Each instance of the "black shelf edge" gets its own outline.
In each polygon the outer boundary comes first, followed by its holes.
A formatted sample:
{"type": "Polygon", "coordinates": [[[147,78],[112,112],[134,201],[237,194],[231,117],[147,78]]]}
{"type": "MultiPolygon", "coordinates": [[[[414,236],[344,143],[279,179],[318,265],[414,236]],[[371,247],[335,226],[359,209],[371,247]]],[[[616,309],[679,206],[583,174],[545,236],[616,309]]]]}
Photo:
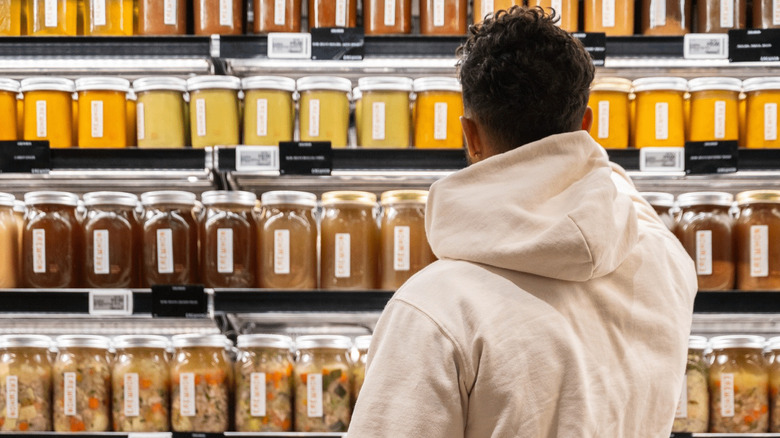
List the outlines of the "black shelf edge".
{"type": "Polygon", "coordinates": [[[755,313],[759,314],[780,313],[780,292],[773,291],[759,292],[735,291],[702,291],[697,294],[694,304],[694,313],[755,313]]]}
{"type": "MultiPolygon", "coordinates": [[[[6,289],[0,291],[0,307],[3,313],[44,314],[89,314],[89,290],[83,289],[6,289]]],[[[152,306],[151,290],[133,290],[133,315],[144,315],[151,314],[152,306]]]]}
{"type": "Polygon", "coordinates": [[[389,291],[372,290],[368,291],[290,291],[254,289],[215,289],[214,294],[214,312],[239,314],[246,313],[285,312],[381,312],[395,292],[389,291]]]}
{"type": "Polygon", "coordinates": [[[94,57],[149,58],[208,58],[210,54],[210,37],[184,35],[182,36],[143,36],[121,37],[91,37],[87,36],[71,37],[0,37],[0,57],[27,58],[55,57],[59,58],[68,57],[94,57]]]}
{"type": "MultiPolygon", "coordinates": [[[[748,149],[742,148],[738,150],[739,170],[765,171],[774,170],[780,170],[780,149],[748,149]]],[[[627,170],[639,170],[639,159],[640,153],[639,149],[607,149],[610,160],[621,166],[627,170]]]]}
{"type": "Polygon", "coordinates": [[[183,148],[177,149],[141,149],[135,148],[113,149],[81,149],[77,148],[61,149],[51,149],[51,164],[52,170],[178,170],[205,169],[207,166],[206,153],[204,149],[183,148]]]}
{"type": "Polygon", "coordinates": [[[607,37],[606,48],[606,54],[607,58],[614,57],[632,57],[655,58],[683,58],[684,50],[684,37],[680,36],[644,36],[637,35],[633,36],[613,37],[607,37]]]}

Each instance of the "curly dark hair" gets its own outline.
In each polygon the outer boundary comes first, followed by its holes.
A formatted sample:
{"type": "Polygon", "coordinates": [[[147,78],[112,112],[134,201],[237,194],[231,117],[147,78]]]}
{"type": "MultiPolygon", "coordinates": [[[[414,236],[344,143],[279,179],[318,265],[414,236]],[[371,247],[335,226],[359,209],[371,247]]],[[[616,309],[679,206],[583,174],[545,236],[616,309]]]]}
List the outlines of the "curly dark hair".
{"type": "Polygon", "coordinates": [[[474,117],[487,131],[497,152],[503,152],[554,134],[574,131],[580,128],[589,97],[589,88],[594,76],[594,69],[590,56],[579,41],[555,25],[556,13],[548,14],[540,7],[530,8],[514,6],[508,10],[489,15],[481,24],[470,26],[468,40],[458,48],[458,74],[463,90],[464,105],[467,116],[474,117]]]}

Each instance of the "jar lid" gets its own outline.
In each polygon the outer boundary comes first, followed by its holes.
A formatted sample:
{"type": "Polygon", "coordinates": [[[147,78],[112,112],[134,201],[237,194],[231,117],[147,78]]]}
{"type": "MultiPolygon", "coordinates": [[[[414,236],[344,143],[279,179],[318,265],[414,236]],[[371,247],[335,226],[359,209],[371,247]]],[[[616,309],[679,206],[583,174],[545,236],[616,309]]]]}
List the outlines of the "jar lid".
{"type": "Polygon", "coordinates": [[[681,194],[677,197],[679,207],[688,207],[700,205],[712,205],[730,207],[733,202],[733,195],[725,192],[692,192],[681,194]]]}
{"type": "Polygon", "coordinates": [[[34,192],[30,192],[24,195],[24,200],[27,205],[46,204],[52,204],[65,205],[74,207],[78,206],[79,199],[77,195],[68,192],[52,191],[38,191],[34,192]]]}
{"type": "Polygon", "coordinates": [[[748,348],[763,349],[765,345],[765,338],[760,336],[740,335],[728,335],[726,336],[721,336],[715,337],[710,340],[710,344],[713,350],[733,348],[748,348]]]}
{"type": "Polygon", "coordinates": [[[367,335],[363,336],[359,336],[355,338],[355,345],[358,350],[364,351],[368,350],[371,343],[372,337],[371,335],[367,335]]]}
{"type": "Polygon", "coordinates": [[[744,205],[754,203],[780,203],[780,191],[776,190],[755,190],[751,191],[746,191],[737,194],[736,198],[739,205],[744,205]]]}
{"type": "Polygon", "coordinates": [[[173,348],[200,347],[213,347],[218,348],[232,346],[232,342],[225,336],[220,334],[186,334],[182,335],[176,335],[171,338],[173,348]]]}
{"type": "Polygon", "coordinates": [[[32,77],[30,78],[22,79],[20,83],[22,92],[35,91],[58,91],[70,93],[75,92],[75,85],[73,81],[69,79],[56,77],[32,77]]]}
{"type": "Polygon", "coordinates": [[[5,193],[0,193],[0,206],[2,206],[14,208],[15,206],[15,196],[11,194],[5,193]]]}
{"type": "Polygon", "coordinates": [[[412,92],[413,82],[411,78],[403,77],[390,77],[380,76],[378,77],[363,77],[358,80],[358,86],[362,92],[369,91],[375,91],[379,90],[386,91],[399,91],[412,92]]]}
{"type": "Polygon", "coordinates": [[[19,200],[15,200],[13,204],[14,211],[17,212],[25,213],[26,209],[26,207],[24,202],[19,200]]]}
{"type": "Polygon", "coordinates": [[[689,336],[689,341],[688,348],[694,350],[705,350],[708,345],[708,341],[706,337],[700,336],[689,336]]]}
{"type": "Polygon", "coordinates": [[[655,206],[666,207],[671,208],[674,203],[674,195],[669,193],[659,192],[641,192],[639,193],[650,205],[655,206]]]}
{"type": "Polygon", "coordinates": [[[210,191],[204,192],[201,196],[202,203],[205,205],[228,204],[236,204],[244,206],[253,207],[255,206],[257,198],[254,193],[245,191],[231,191],[221,190],[219,191],[210,191]]]}
{"type": "Polygon", "coordinates": [[[0,348],[15,348],[19,347],[26,348],[35,348],[48,349],[52,347],[52,340],[48,336],[38,335],[4,335],[0,337],[0,348]]]}
{"type": "Polygon", "coordinates": [[[768,340],[767,343],[767,348],[770,350],[780,350],[780,336],[776,336],[778,337],[773,337],[768,340]]]}
{"type": "Polygon", "coordinates": [[[313,193],[298,191],[270,191],[262,194],[261,199],[261,205],[273,205],[286,204],[299,205],[309,207],[316,207],[317,197],[313,193]]]}
{"type": "Polygon", "coordinates": [[[187,91],[187,84],[186,80],[177,77],[161,76],[159,77],[145,77],[137,79],[133,83],[133,88],[136,93],[151,91],[177,91],[182,93],[187,91]]]}
{"type": "Polygon", "coordinates": [[[112,205],[117,205],[131,207],[136,207],[138,203],[138,197],[134,194],[122,192],[104,191],[98,192],[91,192],[83,195],[83,199],[85,206],[112,205]]]}
{"type": "Polygon", "coordinates": [[[289,350],[293,348],[293,339],[287,336],[268,334],[250,334],[248,335],[239,335],[237,338],[237,347],[240,348],[262,347],[269,348],[275,348],[289,350]]]}
{"type": "Polygon", "coordinates": [[[122,336],[117,336],[113,338],[112,346],[116,349],[139,348],[152,348],[165,350],[169,348],[170,344],[169,340],[166,337],[153,335],[124,335],[122,336]]]}
{"type": "Polygon", "coordinates": [[[15,80],[7,78],[0,78],[0,91],[6,91],[14,93],[20,93],[20,83],[15,80]]]}
{"type": "Polygon", "coordinates": [[[114,77],[83,77],[85,78],[80,78],[75,81],[76,91],[85,91],[100,90],[117,91],[127,93],[130,89],[130,82],[126,79],[114,77]]]}
{"type": "Polygon", "coordinates": [[[692,93],[697,91],[720,90],[739,92],[742,91],[742,81],[736,78],[722,77],[705,77],[701,78],[691,79],[688,83],[688,91],[692,93]]]}
{"type": "Polygon", "coordinates": [[[312,349],[321,348],[342,349],[347,350],[351,348],[351,339],[345,336],[335,335],[308,335],[306,336],[300,336],[297,338],[295,343],[296,349],[312,349]]]}
{"type": "Polygon", "coordinates": [[[444,91],[461,92],[462,88],[458,79],[451,77],[426,77],[413,80],[413,89],[415,92],[438,91],[444,91]]]}
{"type": "Polygon", "coordinates": [[[353,100],[356,101],[362,99],[362,93],[359,87],[355,87],[354,89],[353,87],[352,94],[353,100]]]}
{"type": "Polygon", "coordinates": [[[381,205],[385,205],[397,203],[426,203],[429,192],[425,190],[394,190],[381,193],[381,205]]]}
{"type": "Polygon", "coordinates": [[[632,82],[627,79],[615,77],[605,77],[594,80],[591,86],[591,91],[608,91],[628,93],[631,91],[632,82]]]}
{"type": "Polygon", "coordinates": [[[109,350],[110,344],[109,339],[103,336],[91,335],[65,335],[63,336],[58,336],[55,342],[57,347],[64,348],[72,347],[93,348],[109,350]]]}
{"type": "Polygon", "coordinates": [[[296,88],[296,84],[295,80],[287,77],[275,76],[253,76],[242,79],[241,83],[244,90],[248,90],[265,89],[286,91],[290,92],[294,92],[296,88]]]}
{"type": "Polygon", "coordinates": [[[298,79],[297,86],[298,91],[323,90],[327,90],[342,91],[348,93],[352,90],[352,84],[350,80],[345,78],[329,76],[308,76],[298,79]]]}
{"type": "Polygon", "coordinates": [[[330,191],[322,194],[322,201],[323,205],[329,205],[343,203],[351,203],[364,204],[369,206],[373,206],[376,204],[377,198],[375,194],[369,192],[357,191],[330,191]]]}
{"type": "Polygon", "coordinates": [[[203,75],[194,77],[187,79],[187,91],[193,91],[207,89],[218,89],[241,90],[241,80],[238,78],[233,76],[213,75],[203,75]]]}
{"type": "Polygon", "coordinates": [[[747,79],[742,82],[743,90],[745,93],[749,92],[765,90],[780,90],[780,77],[757,77],[753,78],[747,79]]]}
{"type": "Polygon", "coordinates": [[[633,86],[634,92],[638,92],[664,90],[678,91],[683,92],[687,90],[688,82],[686,79],[678,77],[649,77],[645,78],[641,78],[634,80],[632,84],[633,86]]]}
{"type": "Polygon", "coordinates": [[[179,191],[154,191],[141,194],[141,201],[143,205],[170,204],[177,204],[194,205],[197,198],[195,194],[189,192],[179,191]]]}

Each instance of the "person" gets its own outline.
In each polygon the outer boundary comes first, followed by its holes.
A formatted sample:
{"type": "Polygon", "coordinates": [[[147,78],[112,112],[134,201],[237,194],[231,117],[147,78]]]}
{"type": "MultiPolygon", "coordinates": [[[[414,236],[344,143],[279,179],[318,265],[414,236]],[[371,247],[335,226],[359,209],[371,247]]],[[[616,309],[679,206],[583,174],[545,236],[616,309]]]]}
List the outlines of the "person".
{"type": "Polygon", "coordinates": [[[470,28],[468,39],[459,49],[458,72],[464,96],[463,127],[471,165],[433,184],[426,211],[426,232],[432,248],[439,260],[413,277],[395,293],[377,323],[369,353],[367,372],[348,433],[349,438],[567,437],[668,438],[682,386],[697,281],[693,261],[649,205],[639,195],[624,170],[609,162],[605,152],[587,133],[593,118],[586,104],[595,70],[583,45],[555,25],[555,16],[537,8],[511,7],[470,28]]]}

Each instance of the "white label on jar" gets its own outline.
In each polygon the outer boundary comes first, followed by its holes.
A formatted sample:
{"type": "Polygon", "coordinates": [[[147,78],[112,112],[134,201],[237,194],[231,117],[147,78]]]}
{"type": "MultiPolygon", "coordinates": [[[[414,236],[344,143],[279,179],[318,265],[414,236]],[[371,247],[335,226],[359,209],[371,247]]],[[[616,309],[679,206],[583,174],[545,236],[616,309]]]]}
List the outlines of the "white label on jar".
{"type": "Polygon", "coordinates": [[[127,417],[134,417],[139,416],[139,377],[137,373],[128,373],[124,375],[124,415],[127,417]]]}
{"type": "Polygon", "coordinates": [[[394,226],[394,271],[410,271],[410,226],[394,226]]]}
{"type": "Polygon", "coordinates": [[[335,237],[335,278],[349,278],[351,274],[351,248],[350,243],[351,237],[349,233],[337,233],[335,237]]]}
{"type": "Polygon", "coordinates": [[[164,9],[164,25],[177,25],[177,0],[165,0],[163,5],[164,9]]]}
{"type": "Polygon", "coordinates": [[[290,231],[285,229],[274,231],[274,274],[290,274],[290,231]]]}
{"type": "Polygon", "coordinates": [[[557,16],[561,18],[555,24],[560,27],[563,20],[563,14],[562,10],[563,6],[562,4],[562,0],[552,0],[551,3],[551,9],[555,11],[557,15],[557,16]]]}
{"type": "Polygon", "coordinates": [[[139,140],[145,140],[145,131],[144,108],[144,103],[137,103],[136,108],[136,119],[137,126],[136,124],[137,138],[139,140]]]}
{"type": "Polygon", "coordinates": [[[317,99],[313,99],[309,101],[309,137],[319,137],[320,106],[320,101],[317,99]]]}
{"type": "Polygon", "coordinates": [[[227,228],[219,228],[217,231],[217,269],[218,273],[233,273],[234,269],[233,262],[233,229],[227,228]]]}
{"type": "Polygon", "coordinates": [[[780,0],[773,0],[772,4],[772,8],[773,14],[772,24],[776,26],[780,25],[780,0]]]}
{"type": "Polygon", "coordinates": [[[602,27],[607,28],[611,28],[615,27],[615,19],[616,15],[615,6],[615,0],[602,0],[602,27]]]}
{"type": "Polygon", "coordinates": [[[433,0],[433,23],[434,27],[443,27],[445,23],[444,17],[445,7],[445,0],[433,0]]]}
{"type": "Polygon", "coordinates": [[[251,373],[250,384],[250,402],[251,416],[256,417],[266,417],[266,380],[265,373],[251,373]]]}
{"type": "Polygon", "coordinates": [[[44,27],[58,27],[58,0],[44,0],[44,27]]]}
{"type": "Polygon", "coordinates": [[[734,417],[734,375],[731,373],[724,373],[720,375],[721,379],[720,393],[721,399],[721,417],[734,417]]]}
{"type": "Polygon", "coordinates": [[[274,5],[274,25],[281,26],[285,25],[286,13],[286,0],[275,0],[274,5]]]}
{"type": "Polygon", "coordinates": [[[384,26],[395,26],[396,22],[396,0],[385,0],[384,5],[384,26]]]}
{"type": "Polygon", "coordinates": [[[17,376],[13,375],[6,376],[6,418],[17,419],[19,414],[18,405],[18,380],[17,376]]]}
{"type": "Polygon", "coordinates": [[[267,136],[268,114],[268,103],[267,99],[262,98],[257,100],[257,115],[256,122],[257,128],[256,130],[257,136],[262,137],[267,136]]]}
{"type": "Polygon", "coordinates": [[[323,417],[323,401],[322,374],[308,374],[307,379],[307,407],[309,417],[323,417]]]}
{"type": "Polygon", "coordinates": [[[444,102],[438,102],[434,104],[434,140],[447,140],[447,121],[448,104],[444,102]]]}
{"type": "Polygon", "coordinates": [[[386,121],[385,106],[385,102],[374,102],[372,105],[372,140],[385,140],[385,127],[386,121]]]}
{"type": "Polygon", "coordinates": [[[64,415],[69,416],[77,415],[77,405],[76,401],[77,395],[77,378],[75,372],[65,372],[63,375],[63,407],[64,415]]]}
{"type": "Polygon", "coordinates": [[[687,410],[687,375],[683,375],[683,381],[682,388],[678,402],[678,404],[675,415],[675,418],[680,418],[684,419],[688,417],[687,410]]]}
{"type": "Polygon", "coordinates": [[[651,0],[650,28],[653,28],[666,25],[666,4],[667,0],[651,0]]]}
{"type": "Polygon", "coordinates": [[[32,231],[33,249],[33,273],[46,273],[46,244],[45,229],[35,229],[32,231]]]}
{"type": "Polygon", "coordinates": [[[766,103],[764,106],[764,141],[772,141],[777,140],[777,103],[766,103]]]}
{"type": "Polygon", "coordinates": [[[755,225],[750,227],[750,273],[751,277],[768,277],[768,243],[769,238],[767,225],[755,225]]]}
{"type": "Polygon", "coordinates": [[[206,104],[205,99],[196,99],[196,133],[198,137],[202,137],[206,136],[206,104]]]}
{"type": "Polygon", "coordinates": [[[36,131],[37,137],[42,138],[47,136],[47,103],[45,100],[36,101],[36,131]]]}
{"type": "Polygon", "coordinates": [[[174,273],[173,262],[173,254],[172,229],[158,229],[156,234],[157,242],[158,272],[162,274],[174,273]]]}
{"type": "Polygon", "coordinates": [[[609,137],[609,125],[610,109],[610,105],[609,101],[598,101],[598,131],[597,135],[599,139],[604,139],[609,137]]]}
{"type": "Polygon", "coordinates": [[[94,274],[110,274],[109,251],[109,230],[93,230],[93,256],[94,274]]]}
{"type": "Polygon", "coordinates": [[[730,28],[734,27],[734,0],[720,0],[720,28],[730,28]]]}
{"type": "Polygon", "coordinates": [[[219,15],[219,22],[220,26],[224,26],[233,27],[233,0],[219,0],[219,6],[220,10],[219,15]]]}
{"type": "Polygon", "coordinates": [[[492,13],[494,9],[494,1],[492,0],[483,0],[481,13],[480,20],[484,19],[484,17],[488,14],[492,13]]]}
{"type": "Polygon", "coordinates": [[[194,373],[181,373],[179,381],[180,411],[180,415],[184,417],[191,417],[196,415],[195,388],[195,378],[194,373]]]}
{"type": "Polygon", "coordinates": [[[347,20],[347,4],[346,0],[336,0],[335,23],[337,27],[345,27],[347,20]]]}
{"type": "Polygon", "coordinates": [[[93,25],[98,26],[106,26],[106,0],[92,0],[93,12],[93,25]]]}
{"type": "Polygon", "coordinates": [[[726,101],[716,101],[714,107],[714,139],[721,139],[725,138],[726,114],[726,101]]]}
{"type": "Polygon", "coordinates": [[[655,104],[655,136],[656,140],[668,140],[668,102],[660,102],[655,104]]]}
{"type": "Polygon", "coordinates": [[[103,138],[104,125],[103,102],[98,100],[91,102],[91,130],[92,138],[103,138]]]}
{"type": "Polygon", "coordinates": [[[712,230],[702,230],[700,231],[696,231],[696,257],[697,275],[712,275],[713,272],[712,267],[712,230]]]}

